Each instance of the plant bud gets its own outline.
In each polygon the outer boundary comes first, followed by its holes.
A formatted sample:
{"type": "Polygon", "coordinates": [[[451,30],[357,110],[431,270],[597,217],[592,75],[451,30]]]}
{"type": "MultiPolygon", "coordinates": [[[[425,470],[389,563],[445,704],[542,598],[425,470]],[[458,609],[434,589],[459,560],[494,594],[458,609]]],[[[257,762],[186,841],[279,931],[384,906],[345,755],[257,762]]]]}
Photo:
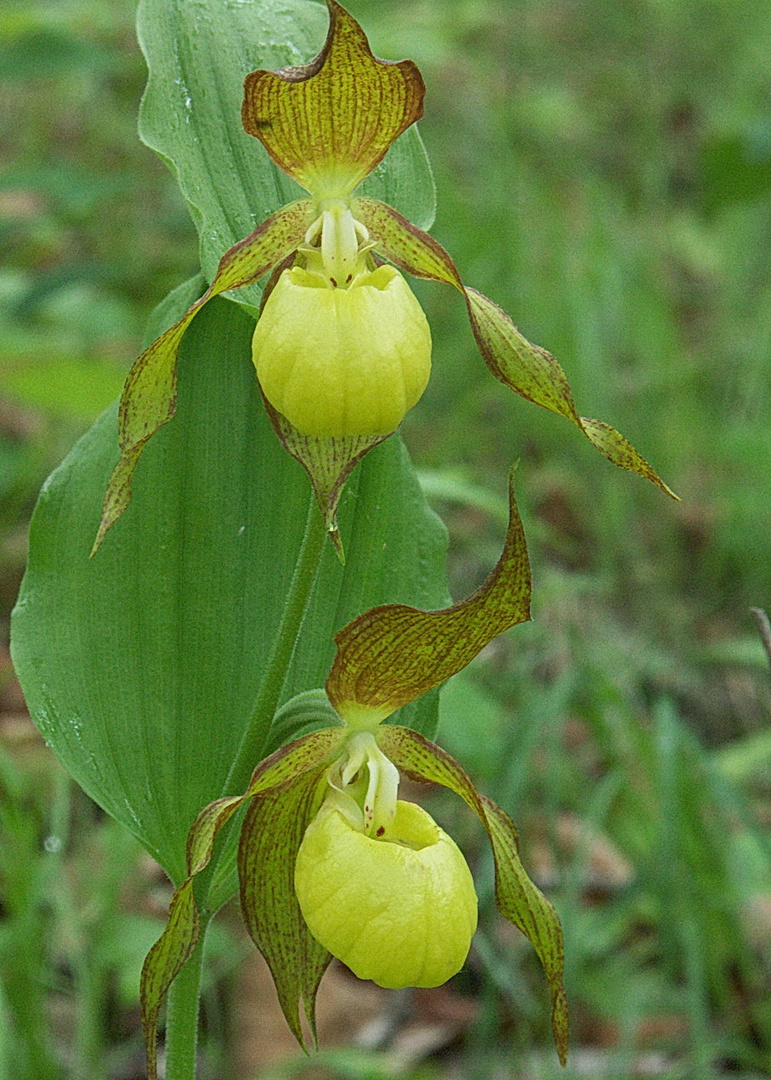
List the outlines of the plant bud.
{"type": "Polygon", "coordinates": [[[469,867],[455,842],[417,805],[399,800],[393,821],[377,839],[358,829],[330,803],[326,803],[308,827],[298,853],[295,870],[295,888],[304,920],[315,938],[362,979],[369,979],[386,988],[439,986],[460,970],[467,956],[477,922],[477,900],[469,867]]]}
{"type": "Polygon", "coordinates": [[[283,271],[264,308],[253,337],[253,358],[262,390],[271,405],[305,435],[319,436],[390,435],[423,393],[430,374],[431,339],[428,324],[420,305],[401,274],[391,266],[384,265],[372,272],[361,272],[348,287],[334,287],[321,275],[298,266],[283,271]]]}

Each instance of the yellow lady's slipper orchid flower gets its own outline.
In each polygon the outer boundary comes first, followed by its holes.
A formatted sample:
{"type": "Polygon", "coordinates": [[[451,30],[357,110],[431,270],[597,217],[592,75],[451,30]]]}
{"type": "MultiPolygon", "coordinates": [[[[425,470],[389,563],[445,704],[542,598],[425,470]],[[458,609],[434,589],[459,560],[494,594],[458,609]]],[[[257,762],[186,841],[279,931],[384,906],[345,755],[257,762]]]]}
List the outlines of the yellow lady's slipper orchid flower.
{"type": "MultiPolygon", "coordinates": [[[[546,972],[552,1003],[552,1027],[561,1061],[567,1053],[567,1008],[562,979],[564,962],[561,926],[553,907],[528,877],[520,859],[515,825],[502,809],[478,793],[464,769],[439,747],[408,727],[381,721],[463,668],[498,633],[529,618],[530,576],[525,540],[511,488],[509,530],[500,560],[484,584],[465,601],[435,612],[391,604],[365,612],[335,635],[338,652],[326,683],[326,693],[310,691],[309,720],[326,725],[281,747],[257,766],[244,795],[220,799],[203,809],[191,828],[187,845],[188,875],[173,897],[167,928],[146,959],[142,979],[143,1024],[147,1041],[150,1080],[155,1080],[156,1024],[168,987],[191,956],[201,930],[194,890],[195,877],[209,864],[217,834],[240,807],[250,802],[241,827],[238,860],[242,912],[248,931],[270,967],[284,1015],[297,1039],[305,1046],[301,1005],[315,1042],[315,996],[333,954],[359,974],[385,986],[438,985],[462,967],[476,924],[476,898],[468,867],[454,843],[422,809],[398,799],[399,777],[439,784],[458,794],[483,824],[494,853],[496,903],[501,914],[528,936],[546,972]]],[[[285,706],[296,719],[301,696],[285,706]]]]}
{"type": "Polygon", "coordinates": [[[527,341],[497,304],[463,283],[451,256],[435,241],[386,204],[357,194],[358,185],[377,167],[396,138],[422,116],[425,88],[417,67],[410,61],[391,63],[374,58],[362,28],[336,0],[328,0],[330,29],[322,52],[308,64],[275,72],[255,71],[245,79],[242,118],[246,132],[260,140],[275,164],[302,186],[310,196],[284,206],[223,255],[213,281],[202,297],[137,359],[129,374],[119,408],[120,459],[109,481],[94,550],[130,502],[133,473],[145,443],[176,411],[176,356],[186,328],[203,305],[215,295],[253,283],[278,268],[283,271],[264,308],[255,336],[254,357],[270,420],[283,444],[306,468],[333,542],[336,537],[336,510],[344,482],[357,461],[395,428],[424,390],[430,369],[430,335],[416,300],[395,269],[455,287],[465,299],[473,335],[492,374],[516,393],[570,420],[610,461],[650,480],[672,495],[651,467],[619,433],[603,422],[579,416],[564,372],[552,355],[527,341]],[[390,270],[377,269],[385,258],[393,265],[390,270]]]}
{"type": "Polygon", "coordinates": [[[393,432],[422,394],[430,375],[431,335],[425,315],[402,275],[393,266],[370,267],[372,246],[367,230],[354,221],[350,210],[340,203],[311,226],[293,267],[283,270],[263,309],[253,337],[253,358],[262,391],[272,406],[302,434],[322,437],[385,436],[393,432]]]}
{"type": "Polygon", "coordinates": [[[327,773],[330,791],[305,833],[296,858],[294,884],[303,918],[314,938],[362,979],[369,979],[384,987],[433,987],[445,982],[463,967],[477,923],[477,900],[469,867],[454,841],[417,805],[396,799],[399,772],[378,747],[372,732],[356,732],[349,737],[344,754],[327,773]]]}

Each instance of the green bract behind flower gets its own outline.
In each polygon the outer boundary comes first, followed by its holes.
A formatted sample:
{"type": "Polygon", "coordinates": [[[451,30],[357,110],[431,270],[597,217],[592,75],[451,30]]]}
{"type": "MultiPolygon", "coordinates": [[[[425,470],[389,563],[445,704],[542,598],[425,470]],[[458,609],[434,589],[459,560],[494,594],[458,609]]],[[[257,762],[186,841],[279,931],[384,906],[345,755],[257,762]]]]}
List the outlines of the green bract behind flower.
{"type": "Polygon", "coordinates": [[[326,802],[307,829],[296,860],[295,886],[302,914],[313,936],[361,978],[369,979],[386,988],[439,986],[460,970],[467,956],[477,921],[477,902],[470,871],[458,847],[424,810],[412,803],[398,801],[394,821],[376,831],[382,835],[370,836],[351,822],[332,802],[326,802]]]}

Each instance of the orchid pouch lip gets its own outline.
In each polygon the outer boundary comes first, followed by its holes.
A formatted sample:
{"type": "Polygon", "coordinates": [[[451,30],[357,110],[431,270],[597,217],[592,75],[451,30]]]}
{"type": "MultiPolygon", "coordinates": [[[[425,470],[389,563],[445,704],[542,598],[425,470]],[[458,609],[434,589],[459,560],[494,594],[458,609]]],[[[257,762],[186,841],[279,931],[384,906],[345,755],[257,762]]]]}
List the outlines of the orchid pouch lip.
{"type": "Polygon", "coordinates": [[[381,828],[382,836],[372,836],[357,828],[331,803],[325,803],[306,831],[295,865],[295,888],[303,917],[314,937],[358,976],[389,988],[438,986],[458,972],[465,962],[477,922],[477,900],[470,871],[457,845],[419,805],[399,800],[392,823],[381,828]]]}
{"type": "Polygon", "coordinates": [[[383,265],[373,271],[363,269],[348,287],[334,287],[324,275],[299,266],[284,270],[265,304],[253,336],[253,358],[261,388],[271,405],[302,434],[324,437],[390,435],[420,397],[429,379],[431,360],[431,335],[425,315],[402,275],[394,267],[383,265]]]}

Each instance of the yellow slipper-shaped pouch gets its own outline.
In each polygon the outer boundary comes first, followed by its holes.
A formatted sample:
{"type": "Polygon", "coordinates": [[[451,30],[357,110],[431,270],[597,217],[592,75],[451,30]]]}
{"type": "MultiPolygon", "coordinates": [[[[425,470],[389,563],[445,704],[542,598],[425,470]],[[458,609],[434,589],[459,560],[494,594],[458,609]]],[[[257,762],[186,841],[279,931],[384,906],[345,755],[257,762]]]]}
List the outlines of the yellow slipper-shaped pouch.
{"type": "Polygon", "coordinates": [[[362,979],[370,979],[384,987],[433,987],[443,983],[460,970],[466,958],[477,923],[477,900],[469,867],[455,842],[417,805],[398,800],[395,817],[379,838],[369,837],[328,801],[308,827],[298,853],[295,871],[295,887],[302,914],[314,938],[362,979]]]}
{"type": "Polygon", "coordinates": [[[402,275],[391,266],[384,265],[373,271],[360,274],[348,288],[333,288],[322,275],[297,266],[283,272],[266,303],[255,330],[252,349],[259,382],[268,401],[303,434],[315,436],[362,436],[391,434],[421,396],[429,379],[431,359],[431,336],[425,315],[402,275]]]}

